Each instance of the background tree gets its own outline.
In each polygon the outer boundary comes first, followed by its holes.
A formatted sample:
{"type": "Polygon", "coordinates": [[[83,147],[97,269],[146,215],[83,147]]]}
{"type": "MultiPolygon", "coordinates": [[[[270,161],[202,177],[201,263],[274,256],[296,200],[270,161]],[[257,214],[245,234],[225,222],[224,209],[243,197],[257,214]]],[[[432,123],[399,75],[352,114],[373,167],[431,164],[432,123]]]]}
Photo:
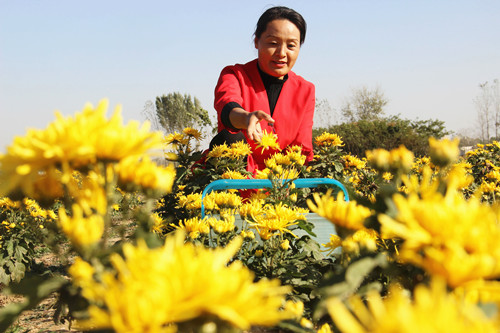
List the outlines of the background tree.
{"type": "Polygon", "coordinates": [[[366,120],[368,121],[380,118],[384,113],[384,107],[387,105],[388,101],[385,97],[383,92],[378,87],[372,90],[368,89],[365,85],[361,87],[353,89],[351,95],[344,103],[341,109],[341,114],[345,121],[350,122],[354,122],[362,120],[366,120]]]}
{"type": "Polygon", "coordinates": [[[391,116],[370,120],[362,120],[355,122],[349,122],[313,130],[313,138],[324,132],[334,133],[342,137],[344,144],[343,150],[347,153],[360,157],[364,157],[366,150],[370,150],[376,148],[393,149],[403,145],[417,156],[423,156],[428,154],[429,147],[428,142],[429,137],[441,138],[451,133],[445,129],[444,122],[439,120],[415,120],[403,119],[398,116],[391,116]]]}
{"type": "Polygon", "coordinates": [[[479,84],[480,92],[473,100],[477,111],[477,120],[480,137],[483,142],[489,141],[492,137],[492,132],[497,140],[500,136],[500,87],[499,80],[495,79],[492,83],[487,82],[479,84]]]}
{"type": "Polygon", "coordinates": [[[169,94],[156,97],[155,103],[156,115],[160,125],[165,129],[167,133],[180,132],[187,127],[195,127],[199,129],[206,127],[211,127],[212,123],[207,110],[203,109],[200,102],[196,97],[192,97],[188,94],[182,94],[178,92],[170,93],[169,94]]]}
{"type": "Polygon", "coordinates": [[[313,123],[314,121],[314,128],[331,126],[337,122],[338,117],[335,111],[328,101],[327,99],[321,99],[316,98],[314,116],[313,123]]]}

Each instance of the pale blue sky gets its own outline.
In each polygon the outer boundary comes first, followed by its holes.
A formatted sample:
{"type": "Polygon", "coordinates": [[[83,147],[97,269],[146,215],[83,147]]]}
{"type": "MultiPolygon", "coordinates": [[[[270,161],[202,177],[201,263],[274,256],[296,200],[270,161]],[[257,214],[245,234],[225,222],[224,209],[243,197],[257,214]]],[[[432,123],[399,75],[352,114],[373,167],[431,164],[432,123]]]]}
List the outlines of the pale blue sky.
{"type": "Polygon", "coordinates": [[[145,103],[159,95],[177,91],[198,97],[204,108],[215,114],[213,107],[213,90],[221,69],[228,64],[243,63],[256,57],[252,36],[257,19],[263,11],[273,5],[286,5],[299,11],[308,23],[307,35],[294,71],[315,84],[318,99],[326,99],[337,110],[353,88],[365,85],[370,88],[380,87],[389,101],[386,112],[412,119],[439,119],[444,121],[448,129],[456,131],[473,128],[476,121],[476,112],[472,99],[479,94],[478,84],[500,77],[500,0],[403,1],[350,0],[310,1],[245,1],[225,0],[201,1],[53,0],[0,0],[0,152],[4,151],[15,135],[24,135],[28,127],[43,128],[54,119],[54,111],[59,110],[65,115],[71,115],[89,101],[95,105],[102,97],[110,100],[109,116],[117,103],[122,105],[125,120],[144,120],[142,113],[145,103]]]}

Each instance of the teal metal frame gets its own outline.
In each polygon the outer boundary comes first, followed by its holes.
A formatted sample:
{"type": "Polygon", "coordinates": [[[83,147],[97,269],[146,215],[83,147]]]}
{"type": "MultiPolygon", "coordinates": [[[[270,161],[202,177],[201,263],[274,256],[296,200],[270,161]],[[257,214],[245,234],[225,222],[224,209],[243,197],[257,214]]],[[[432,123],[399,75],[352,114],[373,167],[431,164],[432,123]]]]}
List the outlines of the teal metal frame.
{"type": "MultiPolygon", "coordinates": [[[[204,197],[209,193],[215,190],[232,189],[253,189],[272,188],[272,182],[268,179],[221,179],[212,182],[206,186],[202,193],[201,206],[201,218],[205,218],[205,208],[203,202],[204,197]]],[[[343,184],[336,180],[328,178],[299,178],[294,180],[288,179],[284,179],[283,182],[292,182],[296,188],[312,188],[321,185],[332,185],[338,187],[343,192],[345,201],[349,201],[349,196],[347,191],[343,184]]]]}

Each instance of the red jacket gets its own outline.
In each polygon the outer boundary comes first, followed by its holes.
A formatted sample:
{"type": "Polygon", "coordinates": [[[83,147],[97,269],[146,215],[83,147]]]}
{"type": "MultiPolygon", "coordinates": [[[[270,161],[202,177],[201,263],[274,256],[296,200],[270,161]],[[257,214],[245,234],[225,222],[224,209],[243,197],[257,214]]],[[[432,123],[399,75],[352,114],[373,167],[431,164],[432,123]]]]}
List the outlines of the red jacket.
{"type": "MultiPolygon", "coordinates": [[[[302,151],[308,163],[313,158],[312,135],[313,118],[315,105],[315,86],[301,77],[290,71],[287,79],[283,86],[273,113],[274,126],[281,149],[294,145],[302,146],[302,151]]],[[[215,98],[214,105],[218,115],[218,131],[226,129],[221,120],[221,113],[224,106],[230,102],[236,102],[249,112],[260,110],[270,114],[270,109],[267,94],[257,66],[257,58],[243,65],[239,64],[225,67],[222,71],[215,89],[215,98]]],[[[249,171],[254,171],[251,165],[254,161],[257,169],[265,169],[264,162],[272,152],[267,150],[261,155],[261,149],[256,149],[256,145],[253,141],[248,139],[247,132],[243,130],[248,142],[252,148],[252,157],[253,161],[249,161],[249,171]]],[[[260,121],[261,128],[270,132],[274,131],[265,121],[260,121]]]]}

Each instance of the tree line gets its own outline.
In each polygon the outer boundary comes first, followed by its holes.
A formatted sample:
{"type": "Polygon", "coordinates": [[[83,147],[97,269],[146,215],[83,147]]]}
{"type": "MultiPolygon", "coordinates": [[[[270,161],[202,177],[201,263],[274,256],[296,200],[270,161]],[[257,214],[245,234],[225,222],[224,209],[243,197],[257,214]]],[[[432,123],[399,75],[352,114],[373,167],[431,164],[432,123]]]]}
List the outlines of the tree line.
{"type": "MultiPolygon", "coordinates": [[[[417,120],[406,119],[398,115],[386,115],[384,107],[388,104],[388,100],[380,88],[370,89],[364,86],[353,89],[351,95],[345,100],[337,114],[326,100],[316,100],[315,122],[324,126],[313,128],[313,138],[325,132],[337,134],[343,138],[345,152],[361,157],[365,157],[365,151],[376,148],[392,149],[403,145],[418,156],[428,155],[428,138],[433,137],[438,139],[454,133],[447,130],[443,121],[437,119],[417,120]]],[[[174,92],[161,96],[157,96],[154,102],[147,101],[144,111],[145,117],[152,122],[155,129],[162,129],[167,133],[181,132],[185,127],[193,127],[202,130],[207,137],[216,133],[216,126],[210,118],[209,112],[202,107],[200,102],[196,97],[178,92],[174,92]]],[[[500,87],[499,82],[496,78],[492,83],[486,82],[479,85],[480,93],[473,99],[477,110],[477,126],[479,135],[458,135],[465,146],[500,138],[500,87]]]]}

